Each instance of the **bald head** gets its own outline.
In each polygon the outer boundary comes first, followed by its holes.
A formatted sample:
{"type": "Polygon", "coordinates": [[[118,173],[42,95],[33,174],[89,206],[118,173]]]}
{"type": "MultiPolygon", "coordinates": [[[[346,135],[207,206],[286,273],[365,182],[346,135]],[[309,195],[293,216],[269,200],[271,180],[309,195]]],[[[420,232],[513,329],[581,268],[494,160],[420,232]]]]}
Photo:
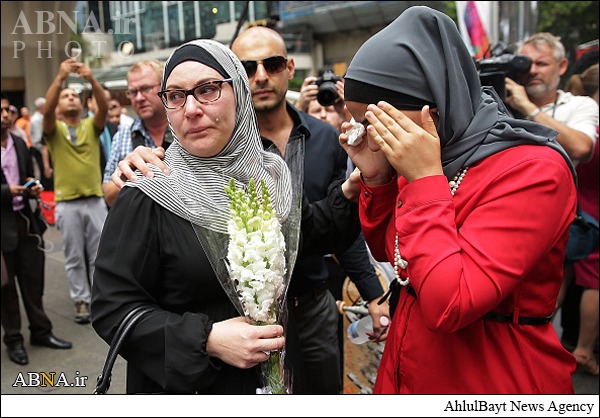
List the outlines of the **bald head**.
{"type": "Polygon", "coordinates": [[[279,112],[285,112],[286,104],[286,96],[289,81],[294,77],[294,59],[288,58],[284,40],[280,34],[271,28],[256,26],[248,29],[241,33],[232,44],[231,49],[244,65],[248,75],[254,107],[259,117],[259,128],[261,117],[279,112]],[[265,66],[265,59],[276,59],[274,64],[272,60],[265,66]]]}
{"type": "Polygon", "coordinates": [[[240,60],[255,59],[259,59],[272,56],[282,56],[287,57],[287,52],[284,40],[280,34],[274,30],[270,28],[262,26],[255,26],[247,29],[240,34],[235,40],[231,47],[232,50],[240,60]]]}

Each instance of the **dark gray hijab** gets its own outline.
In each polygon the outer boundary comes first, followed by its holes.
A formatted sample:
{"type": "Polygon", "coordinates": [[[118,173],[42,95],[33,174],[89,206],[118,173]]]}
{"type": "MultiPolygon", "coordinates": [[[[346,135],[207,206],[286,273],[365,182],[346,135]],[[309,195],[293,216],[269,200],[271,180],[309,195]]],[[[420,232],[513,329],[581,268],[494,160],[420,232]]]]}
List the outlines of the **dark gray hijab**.
{"type": "MultiPolygon", "coordinates": [[[[512,118],[493,88],[481,86],[475,64],[459,33],[455,24],[447,15],[425,6],[415,6],[406,10],[390,24],[365,42],[356,53],[349,66],[345,78],[419,99],[425,102],[435,103],[439,111],[439,121],[437,129],[441,142],[441,156],[444,173],[449,180],[463,167],[470,166],[489,156],[514,146],[527,144],[547,145],[562,154],[574,174],[573,164],[563,148],[555,140],[557,132],[538,123],[512,118]]],[[[345,99],[362,98],[359,102],[365,103],[363,90],[353,91],[355,83],[349,82],[345,88],[345,99]]],[[[370,103],[375,103],[382,98],[373,94],[370,103]]],[[[402,110],[402,103],[390,103],[402,110]]]]}

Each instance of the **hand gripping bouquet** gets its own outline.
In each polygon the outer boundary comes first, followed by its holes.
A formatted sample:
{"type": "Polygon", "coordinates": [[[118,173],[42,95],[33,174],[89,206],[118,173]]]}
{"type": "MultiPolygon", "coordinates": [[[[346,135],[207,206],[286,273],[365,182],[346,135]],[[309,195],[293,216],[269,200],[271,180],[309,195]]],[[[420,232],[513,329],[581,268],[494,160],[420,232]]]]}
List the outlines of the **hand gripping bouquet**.
{"type": "MultiPolygon", "coordinates": [[[[303,151],[303,141],[296,141],[287,145],[285,161],[290,183],[286,189],[289,194],[285,199],[291,201],[288,212],[283,214],[274,210],[273,197],[263,179],[257,181],[251,177],[247,183],[233,178],[222,188],[229,200],[229,214],[226,225],[226,234],[222,228],[204,227],[191,223],[220,283],[239,313],[247,318],[249,323],[256,325],[279,324],[287,331],[287,291],[297,256],[300,230],[302,185],[303,181],[301,166],[303,151]]],[[[292,371],[284,368],[285,348],[271,353],[269,359],[261,364],[261,386],[255,391],[260,394],[291,394],[292,371]]],[[[195,212],[205,219],[210,219],[211,213],[203,213],[202,207],[197,207],[195,212]]]]}
{"type": "MultiPolygon", "coordinates": [[[[289,140],[285,155],[286,164],[290,171],[291,191],[291,208],[285,219],[279,218],[273,208],[269,191],[263,180],[258,183],[252,178],[246,188],[237,188],[233,178],[225,189],[230,201],[231,218],[228,222],[229,243],[227,253],[227,268],[243,312],[250,322],[256,325],[279,324],[287,329],[287,290],[297,257],[301,216],[301,200],[303,185],[303,140],[289,140]]],[[[268,361],[261,364],[261,374],[263,387],[256,390],[258,394],[291,394],[291,371],[284,368],[285,348],[271,353],[268,361]]],[[[279,154],[275,146],[266,151],[279,154]]]]}
{"type": "MultiPolygon", "coordinates": [[[[215,61],[221,66],[220,70],[232,79],[232,86],[235,97],[236,119],[233,131],[226,145],[217,155],[209,157],[194,156],[182,147],[174,131],[174,141],[165,154],[165,162],[172,173],[168,177],[151,164],[155,177],[146,183],[139,174],[135,187],[143,188],[147,194],[156,196],[157,201],[176,214],[189,220],[219,282],[238,313],[254,324],[279,324],[287,328],[286,294],[298,251],[303,188],[304,139],[290,139],[283,154],[274,146],[268,150],[263,149],[246,72],[240,61],[227,47],[216,41],[200,39],[184,44],[186,54],[215,68],[215,61]],[[206,60],[207,52],[215,60],[206,60]]],[[[285,350],[271,354],[270,360],[264,363],[262,377],[275,379],[262,382],[257,393],[290,393],[290,371],[283,369],[285,350]]],[[[165,65],[169,65],[175,51],[165,65]]]]}

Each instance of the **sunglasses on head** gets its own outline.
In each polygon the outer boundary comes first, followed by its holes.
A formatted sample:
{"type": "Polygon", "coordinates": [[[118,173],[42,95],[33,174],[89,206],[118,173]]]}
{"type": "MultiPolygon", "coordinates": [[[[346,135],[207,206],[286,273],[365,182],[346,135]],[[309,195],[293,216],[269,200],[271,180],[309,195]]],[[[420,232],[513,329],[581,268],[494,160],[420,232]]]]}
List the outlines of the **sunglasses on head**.
{"type": "Polygon", "coordinates": [[[242,64],[249,78],[254,76],[257,70],[259,62],[261,63],[267,72],[267,73],[271,75],[280,73],[286,68],[287,64],[287,58],[280,56],[273,56],[260,60],[245,60],[241,61],[242,64]]]}

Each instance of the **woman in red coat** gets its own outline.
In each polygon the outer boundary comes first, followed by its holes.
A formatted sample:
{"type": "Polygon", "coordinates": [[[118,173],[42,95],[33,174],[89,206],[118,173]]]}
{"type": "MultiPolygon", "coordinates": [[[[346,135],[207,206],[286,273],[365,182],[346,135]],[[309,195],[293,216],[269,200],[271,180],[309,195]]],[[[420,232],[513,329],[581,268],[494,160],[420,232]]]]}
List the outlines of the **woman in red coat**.
{"type": "MultiPolygon", "coordinates": [[[[563,149],[555,142],[556,133],[542,125],[512,118],[493,88],[481,87],[476,68],[452,19],[423,5],[410,8],[361,47],[348,68],[345,83],[346,104],[350,114],[368,128],[365,139],[351,146],[345,133],[339,140],[362,173],[362,190],[359,202],[362,229],[375,258],[395,264],[397,278],[391,286],[390,310],[394,310],[374,393],[453,394],[476,393],[501,394],[573,393],[571,376],[576,364],[571,354],[562,347],[550,320],[561,283],[568,228],[574,216],[576,204],[574,169],[563,149]]],[[[372,338],[387,334],[376,325],[372,338]]]]}

